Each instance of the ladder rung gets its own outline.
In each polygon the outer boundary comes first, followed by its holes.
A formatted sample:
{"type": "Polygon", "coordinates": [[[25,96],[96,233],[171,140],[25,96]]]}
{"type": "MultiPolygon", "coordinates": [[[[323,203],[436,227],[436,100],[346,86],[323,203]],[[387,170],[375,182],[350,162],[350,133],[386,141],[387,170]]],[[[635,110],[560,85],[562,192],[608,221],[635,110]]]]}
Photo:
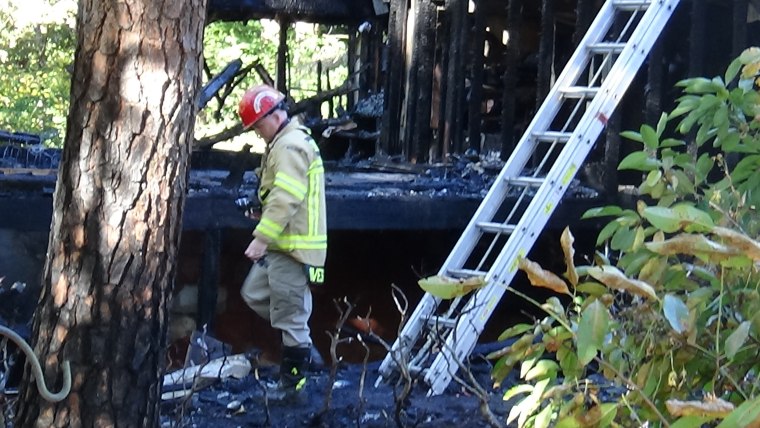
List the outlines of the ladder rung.
{"type": "Polygon", "coordinates": [[[449,318],[438,316],[433,316],[427,320],[430,326],[441,326],[447,328],[452,328],[456,327],[457,320],[449,318]]]}
{"type": "Polygon", "coordinates": [[[467,278],[479,276],[486,276],[487,272],[468,269],[450,269],[446,271],[448,275],[455,278],[467,278]]]}
{"type": "Polygon", "coordinates": [[[569,98],[575,98],[579,99],[588,98],[593,98],[599,92],[599,87],[570,86],[560,89],[560,91],[564,97],[569,98]]]}
{"type": "Polygon", "coordinates": [[[589,47],[590,52],[597,54],[602,54],[613,53],[617,54],[621,53],[626,45],[625,43],[605,42],[590,44],[589,47]]]}
{"type": "Polygon", "coordinates": [[[650,0],[615,0],[613,3],[614,7],[620,10],[629,11],[645,10],[651,5],[652,1],[650,0]]]}
{"type": "Polygon", "coordinates": [[[551,143],[557,142],[560,143],[567,143],[571,137],[572,133],[567,132],[549,131],[539,133],[534,133],[533,136],[538,142],[551,143]]]}
{"type": "Polygon", "coordinates": [[[480,222],[476,224],[482,231],[490,233],[509,234],[513,233],[516,228],[515,225],[499,223],[487,222],[480,222]]]}
{"type": "Polygon", "coordinates": [[[529,187],[539,187],[544,183],[545,179],[541,177],[518,177],[514,178],[508,178],[506,179],[509,184],[518,186],[529,187]]]}
{"type": "Polygon", "coordinates": [[[408,367],[409,371],[411,375],[418,375],[423,374],[423,375],[429,370],[427,369],[415,364],[410,364],[408,367]]]}

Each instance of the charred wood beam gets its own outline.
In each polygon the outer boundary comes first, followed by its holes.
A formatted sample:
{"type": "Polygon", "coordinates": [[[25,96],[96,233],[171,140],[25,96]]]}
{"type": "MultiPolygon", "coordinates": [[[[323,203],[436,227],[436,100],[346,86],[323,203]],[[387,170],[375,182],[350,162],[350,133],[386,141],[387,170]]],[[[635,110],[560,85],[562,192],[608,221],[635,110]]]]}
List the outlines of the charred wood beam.
{"type": "Polygon", "coordinates": [[[262,82],[270,86],[275,87],[276,85],[274,80],[266,69],[263,65],[258,62],[254,64],[254,68],[257,73],[262,80],[262,82]]]}
{"type": "MultiPolygon", "coordinates": [[[[360,56],[358,51],[359,49],[359,40],[357,36],[357,32],[353,29],[349,33],[349,37],[347,49],[347,70],[349,75],[353,75],[357,67],[357,61],[360,56]]],[[[354,96],[348,96],[346,106],[349,111],[354,106],[356,101],[354,96]]],[[[351,79],[356,81],[358,87],[358,76],[351,79]]]]}
{"type": "Polygon", "coordinates": [[[481,131],[481,115],[483,96],[484,60],[484,50],[486,26],[484,0],[475,0],[474,21],[472,32],[473,41],[471,45],[470,57],[472,66],[471,77],[471,85],[469,101],[468,122],[469,126],[468,133],[469,149],[473,150],[477,153],[480,153],[481,131]]]}
{"type": "Polygon", "coordinates": [[[287,93],[287,86],[288,51],[287,36],[290,23],[288,19],[284,17],[279,17],[278,22],[280,27],[279,32],[279,39],[277,55],[277,67],[276,72],[277,76],[276,81],[276,88],[283,93],[287,93]]]}
{"type": "Polygon", "coordinates": [[[461,139],[462,135],[461,128],[462,108],[464,96],[464,66],[466,59],[466,51],[465,47],[466,35],[464,28],[467,24],[468,10],[468,2],[464,0],[447,0],[447,11],[450,21],[450,41],[448,59],[445,72],[446,87],[445,104],[444,148],[443,155],[446,156],[450,152],[461,152],[461,139]]]}
{"type": "Polygon", "coordinates": [[[707,5],[707,0],[692,0],[690,36],[689,61],[689,76],[701,76],[704,74],[705,58],[705,54],[704,49],[706,45],[706,30],[710,26],[706,25],[707,5]]]}
{"type": "Polygon", "coordinates": [[[347,24],[356,23],[377,16],[371,0],[313,0],[305,1],[283,0],[249,0],[242,2],[235,0],[210,0],[208,5],[207,22],[222,21],[245,21],[253,19],[275,19],[280,16],[284,16],[294,21],[310,22],[328,24],[347,24]]]}
{"type": "Polygon", "coordinates": [[[217,297],[217,290],[219,281],[219,264],[221,248],[221,230],[218,228],[213,228],[205,232],[201,276],[198,290],[197,315],[196,325],[200,327],[204,326],[208,326],[209,330],[213,329],[213,323],[216,311],[217,297]]]}
{"type": "Polygon", "coordinates": [[[617,167],[619,163],[621,140],[622,115],[619,108],[616,112],[611,115],[607,125],[604,158],[602,166],[601,177],[604,188],[605,197],[612,201],[618,194],[617,190],[619,178],[618,179],[617,167]]]}
{"type": "Polygon", "coordinates": [[[595,0],[577,0],[575,30],[573,34],[573,45],[577,47],[587,31],[595,15],[595,0]]]}
{"type": "MultiPolygon", "coordinates": [[[[689,48],[689,76],[704,76],[705,61],[706,31],[709,27],[706,22],[707,0],[692,0],[691,16],[690,23],[691,24],[689,37],[690,41],[689,48]]],[[[698,155],[698,146],[694,143],[689,143],[687,151],[696,162],[698,155]]],[[[694,142],[695,130],[688,140],[694,142]]]]}
{"type": "MultiPolygon", "coordinates": [[[[322,92],[293,104],[289,108],[290,115],[296,115],[302,113],[312,106],[320,104],[337,96],[344,95],[356,90],[356,87],[347,82],[339,87],[322,92]]],[[[216,134],[196,140],[194,146],[194,150],[199,150],[208,149],[215,144],[220,142],[225,141],[247,132],[239,122],[231,127],[224,130],[216,134]]]]}
{"type": "Polygon", "coordinates": [[[662,40],[657,40],[653,46],[648,57],[648,79],[645,92],[645,110],[644,115],[646,123],[655,127],[662,111],[663,84],[664,72],[664,46],[662,40]]]}
{"type": "MultiPolygon", "coordinates": [[[[431,150],[431,161],[437,161],[441,159],[442,155],[449,150],[443,147],[445,143],[444,134],[444,130],[447,126],[444,114],[445,108],[446,93],[447,83],[443,75],[444,70],[448,62],[449,52],[449,44],[444,41],[441,41],[442,37],[437,39],[436,44],[436,55],[433,73],[433,91],[431,101],[431,125],[436,131],[433,142],[434,150],[431,150]]],[[[440,26],[438,30],[438,34],[450,34],[450,17],[445,10],[437,15],[440,22],[440,26]]]]}
{"type": "Polygon", "coordinates": [[[405,80],[402,86],[404,92],[401,113],[401,153],[407,161],[412,159],[413,155],[413,134],[416,117],[413,115],[416,110],[417,75],[416,70],[419,63],[419,58],[414,53],[417,35],[416,28],[419,6],[419,0],[411,0],[409,12],[411,15],[411,28],[407,27],[405,44],[406,48],[405,63],[406,67],[405,80]]]}
{"type": "Polygon", "coordinates": [[[382,68],[381,61],[383,49],[383,31],[379,29],[379,25],[374,25],[372,31],[372,35],[371,39],[372,43],[371,56],[371,83],[372,81],[371,87],[372,91],[376,93],[380,90],[382,79],[382,68]]]}
{"type": "Polygon", "coordinates": [[[738,57],[747,46],[747,24],[749,0],[734,0],[733,5],[733,17],[732,52],[732,58],[738,57]]]}
{"type": "Polygon", "coordinates": [[[417,92],[411,97],[416,99],[416,108],[414,114],[414,120],[412,146],[410,153],[414,161],[426,160],[428,156],[432,134],[430,124],[433,76],[433,65],[435,49],[436,7],[432,0],[420,0],[417,6],[415,32],[415,47],[417,66],[411,69],[416,71],[417,92]]]}
{"type": "Polygon", "coordinates": [[[384,106],[382,124],[383,130],[380,147],[377,153],[397,154],[401,152],[399,133],[401,104],[401,88],[399,83],[403,78],[404,68],[406,23],[408,11],[408,0],[391,0],[389,19],[388,38],[388,71],[385,84],[384,97],[384,106]]]}
{"type": "Polygon", "coordinates": [[[509,38],[505,51],[505,70],[502,80],[504,85],[502,114],[501,119],[502,134],[501,149],[501,159],[504,160],[508,159],[515,147],[518,136],[516,130],[516,95],[519,51],[521,35],[523,0],[509,0],[507,8],[507,26],[509,38]]]}
{"type": "Polygon", "coordinates": [[[537,82],[536,107],[540,106],[544,99],[547,95],[551,87],[552,67],[554,55],[555,15],[555,0],[542,0],[541,17],[541,32],[539,44],[537,82]]]}

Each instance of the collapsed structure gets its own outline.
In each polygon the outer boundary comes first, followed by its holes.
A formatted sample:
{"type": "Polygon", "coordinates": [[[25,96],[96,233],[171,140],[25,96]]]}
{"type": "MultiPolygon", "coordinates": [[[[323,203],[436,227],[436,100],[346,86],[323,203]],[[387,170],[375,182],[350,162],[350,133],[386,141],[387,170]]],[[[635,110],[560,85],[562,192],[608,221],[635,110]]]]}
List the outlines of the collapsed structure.
{"type": "MultiPolygon", "coordinates": [[[[323,145],[341,149],[326,153],[336,162],[349,157],[353,168],[333,172],[328,178],[329,227],[336,239],[353,240],[351,234],[382,230],[389,239],[421,231],[454,231],[457,235],[464,229],[502,166],[513,150],[602,5],[602,0],[509,0],[418,0],[210,1],[209,20],[275,19],[282,24],[277,66],[272,83],[282,90],[288,90],[287,33],[291,23],[301,20],[348,27],[348,65],[352,88],[326,93],[316,102],[326,102],[336,95],[348,98],[346,115],[310,122],[323,145]]],[[[673,103],[673,84],[684,77],[716,74],[747,45],[759,44],[758,1],[683,0],[614,114],[606,118],[605,132],[578,175],[585,185],[575,182],[559,209],[567,210],[560,228],[586,208],[617,197],[618,185],[627,180],[618,176],[616,165],[626,149],[618,136],[621,130],[652,122],[673,103]]],[[[231,203],[237,192],[251,185],[250,163],[232,165],[231,157],[209,152],[195,153],[184,227],[187,233],[177,289],[195,290],[189,304],[192,329],[205,325],[215,326],[219,336],[238,347],[265,346],[266,338],[252,338],[238,332],[227,332],[216,302],[223,299],[233,308],[241,270],[231,265],[245,260],[232,258],[241,239],[230,238],[231,231],[245,237],[251,225],[231,203]]],[[[3,173],[0,177],[0,229],[37,232],[45,240],[52,213],[50,202],[58,159],[55,151],[40,148],[31,135],[0,135],[3,173]]],[[[328,279],[358,282],[355,275],[340,273],[346,267],[334,260],[328,267],[328,279]]],[[[392,340],[396,315],[373,311],[392,340]]],[[[350,259],[355,247],[337,244],[333,248],[332,260],[350,259]]],[[[325,301],[346,291],[346,287],[337,287],[319,297],[325,301]]],[[[437,253],[427,270],[437,269],[445,248],[437,253]]],[[[332,318],[317,321],[329,326],[332,318]]],[[[229,315],[239,325],[242,318],[229,315]]]]}

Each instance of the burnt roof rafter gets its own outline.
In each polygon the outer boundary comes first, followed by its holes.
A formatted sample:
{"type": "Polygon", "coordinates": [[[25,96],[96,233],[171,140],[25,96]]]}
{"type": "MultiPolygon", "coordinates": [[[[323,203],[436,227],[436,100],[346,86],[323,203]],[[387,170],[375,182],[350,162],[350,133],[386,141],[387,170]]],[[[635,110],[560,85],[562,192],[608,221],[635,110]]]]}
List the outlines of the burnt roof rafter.
{"type": "Polygon", "coordinates": [[[376,15],[372,0],[230,0],[210,0],[208,6],[208,21],[245,21],[255,19],[275,19],[279,17],[284,17],[296,21],[330,24],[348,24],[374,18],[376,15]]]}

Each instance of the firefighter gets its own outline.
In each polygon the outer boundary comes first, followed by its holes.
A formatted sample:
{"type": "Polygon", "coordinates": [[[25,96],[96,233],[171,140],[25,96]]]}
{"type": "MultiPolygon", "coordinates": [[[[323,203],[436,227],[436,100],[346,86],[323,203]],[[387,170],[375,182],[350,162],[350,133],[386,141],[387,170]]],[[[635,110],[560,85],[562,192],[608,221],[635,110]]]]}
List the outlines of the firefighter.
{"type": "Polygon", "coordinates": [[[259,221],[253,232],[253,238],[244,254],[254,263],[241,288],[241,294],[245,302],[260,316],[281,332],[283,350],[279,381],[273,391],[272,398],[285,397],[302,389],[306,381],[304,372],[310,362],[312,343],[308,321],[312,311],[312,297],[309,285],[320,284],[324,279],[324,266],[327,248],[324,173],[319,148],[306,129],[288,115],[283,94],[267,85],[260,85],[247,91],[240,102],[238,112],[245,129],[251,128],[267,143],[259,172],[259,196],[262,211],[253,215],[259,221]]]}

